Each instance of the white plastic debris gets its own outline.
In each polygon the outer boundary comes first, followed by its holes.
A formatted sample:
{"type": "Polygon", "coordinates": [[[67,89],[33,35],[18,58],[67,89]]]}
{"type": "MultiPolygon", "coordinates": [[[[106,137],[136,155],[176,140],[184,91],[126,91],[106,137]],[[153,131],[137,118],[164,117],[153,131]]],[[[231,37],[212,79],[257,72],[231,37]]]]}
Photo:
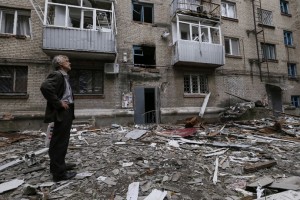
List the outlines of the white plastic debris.
{"type": "Polygon", "coordinates": [[[139,187],[139,182],[135,182],[131,183],[128,187],[127,198],[125,199],[130,200],[136,200],[138,199],[139,187]]]}
{"type": "Polygon", "coordinates": [[[179,148],[179,143],[178,142],[174,140],[170,140],[168,143],[169,146],[171,146],[179,148]]]}
{"type": "Polygon", "coordinates": [[[0,185],[0,194],[7,191],[14,189],[18,187],[24,183],[24,180],[15,179],[1,184],[0,185]]]}

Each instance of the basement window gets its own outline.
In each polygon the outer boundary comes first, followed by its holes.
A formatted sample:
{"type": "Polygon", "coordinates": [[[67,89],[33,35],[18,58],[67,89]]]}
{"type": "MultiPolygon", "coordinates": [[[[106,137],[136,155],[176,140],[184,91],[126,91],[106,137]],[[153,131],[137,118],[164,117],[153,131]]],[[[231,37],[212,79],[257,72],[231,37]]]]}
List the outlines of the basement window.
{"type": "Polygon", "coordinates": [[[184,93],[187,94],[205,94],[209,92],[208,87],[208,78],[206,75],[200,74],[188,74],[184,75],[184,93]]]}
{"type": "Polygon", "coordinates": [[[28,71],[28,67],[26,66],[1,66],[0,64],[0,95],[7,94],[22,94],[26,95],[27,93],[27,89],[28,71]]]}
{"type": "Polygon", "coordinates": [[[17,10],[4,8],[0,8],[0,33],[4,34],[8,34],[24,36],[30,36],[30,11],[24,10],[17,10]]]}
{"type": "Polygon", "coordinates": [[[155,47],[146,46],[142,46],[134,45],[133,48],[134,61],[134,65],[139,65],[148,68],[155,68],[155,63],[156,65],[155,58],[155,47]]]}
{"type": "Polygon", "coordinates": [[[149,23],[153,23],[153,4],[140,3],[138,2],[133,1],[132,5],[133,9],[133,20],[136,21],[149,23]]]}
{"type": "Polygon", "coordinates": [[[295,63],[288,63],[288,77],[291,78],[296,78],[297,76],[297,67],[295,63]]]}
{"type": "Polygon", "coordinates": [[[94,67],[94,64],[90,63],[85,63],[78,66],[72,66],[72,70],[70,72],[70,83],[72,87],[74,94],[85,95],[103,95],[104,81],[104,75],[103,68],[99,67],[94,67]]]}
{"type": "Polygon", "coordinates": [[[300,96],[291,96],[291,104],[296,107],[298,107],[296,108],[300,107],[300,96]]]}

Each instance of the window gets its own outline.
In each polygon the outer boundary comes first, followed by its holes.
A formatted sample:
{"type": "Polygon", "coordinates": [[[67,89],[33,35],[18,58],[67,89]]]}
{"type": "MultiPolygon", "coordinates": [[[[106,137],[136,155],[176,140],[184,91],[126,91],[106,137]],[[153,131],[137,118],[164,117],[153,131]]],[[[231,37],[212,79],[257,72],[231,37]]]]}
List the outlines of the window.
{"type": "Polygon", "coordinates": [[[92,94],[96,94],[100,95],[103,94],[103,89],[104,81],[103,74],[103,69],[95,68],[90,68],[89,70],[89,65],[86,64],[86,66],[79,68],[75,66],[73,66],[71,71],[70,72],[70,83],[72,87],[74,94],[85,94],[87,95],[92,94]]]}
{"type": "Polygon", "coordinates": [[[208,79],[206,75],[188,74],[190,75],[184,75],[184,93],[193,94],[209,93],[208,92],[208,79]]]}
{"type": "Polygon", "coordinates": [[[133,20],[136,21],[149,23],[153,23],[153,6],[152,4],[148,4],[144,3],[133,2],[133,20]]]}
{"type": "Polygon", "coordinates": [[[291,101],[292,105],[296,107],[300,107],[300,96],[291,96],[291,101]]]}
{"type": "Polygon", "coordinates": [[[221,5],[221,12],[222,16],[230,18],[237,18],[236,13],[236,5],[235,3],[227,2],[222,2],[221,5]]]}
{"type": "Polygon", "coordinates": [[[285,14],[289,14],[289,3],[288,2],[284,0],[280,0],[280,5],[281,13],[285,14]]]}
{"type": "Polygon", "coordinates": [[[22,10],[14,10],[12,9],[0,8],[0,33],[7,34],[30,36],[30,11],[22,10]]]}
{"type": "Polygon", "coordinates": [[[0,66],[0,94],[14,93],[25,94],[27,93],[27,84],[28,72],[28,68],[23,66],[0,66]]]}
{"type": "Polygon", "coordinates": [[[180,39],[182,40],[186,40],[210,43],[216,44],[220,44],[220,36],[219,31],[220,33],[219,27],[214,27],[204,24],[199,26],[199,24],[185,22],[181,22],[179,23],[180,39]],[[199,36],[200,34],[200,38],[199,36]]]}
{"type": "Polygon", "coordinates": [[[154,68],[156,63],[155,60],[155,47],[143,46],[134,45],[133,47],[134,63],[136,65],[144,65],[145,67],[152,68],[150,67],[154,68]]]}
{"type": "Polygon", "coordinates": [[[287,45],[292,46],[293,44],[293,37],[292,32],[288,31],[284,31],[284,44],[287,45]]]}
{"type": "Polygon", "coordinates": [[[262,58],[265,59],[276,60],[276,54],[275,45],[271,44],[262,43],[261,45],[262,49],[262,58]]]}
{"type": "Polygon", "coordinates": [[[225,38],[225,53],[229,55],[240,55],[239,44],[239,39],[233,38],[225,38]]]}
{"type": "Polygon", "coordinates": [[[111,32],[112,28],[112,18],[111,3],[107,2],[94,1],[88,0],[69,1],[61,0],[48,0],[46,16],[47,16],[47,20],[46,24],[50,25],[80,29],[99,30],[103,32],[111,32]]]}
{"type": "Polygon", "coordinates": [[[272,11],[265,10],[261,9],[258,8],[257,10],[258,18],[259,22],[264,25],[273,26],[272,15],[272,11]]]}
{"type": "Polygon", "coordinates": [[[296,78],[297,76],[297,68],[295,63],[288,63],[288,76],[291,78],[296,78]]]}

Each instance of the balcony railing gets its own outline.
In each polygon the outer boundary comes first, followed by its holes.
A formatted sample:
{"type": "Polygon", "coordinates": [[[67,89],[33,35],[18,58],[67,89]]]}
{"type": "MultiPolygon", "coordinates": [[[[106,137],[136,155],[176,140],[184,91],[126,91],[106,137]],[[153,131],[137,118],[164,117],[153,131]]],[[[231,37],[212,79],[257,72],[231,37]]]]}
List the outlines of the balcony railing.
{"type": "Polygon", "coordinates": [[[172,4],[171,5],[171,15],[173,15],[176,13],[182,13],[194,15],[199,15],[197,16],[211,18],[220,19],[220,5],[218,4],[205,1],[193,0],[173,0],[172,4]]]}
{"type": "Polygon", "coordinates": [[[92,30],[70,29],[66,28],[46,26],[43,32],[43,49],[50,50],[62,50],[83,51],[87,52],[110,53],[116,53],[115,46],[115,35],[110,32],[103,32],[99,30],[96,31],[92,30]]]}
{"type": "Polygon", "coordinates": [[[184,65],[186,64],[195,66],[199,66],[216,68],[221,66],[225,64],[225,52],[223,46],[220,44],[216,44],[208,43],[183,40],[178,40],[175,44],[174,61],[174,65],[184,65]]]}

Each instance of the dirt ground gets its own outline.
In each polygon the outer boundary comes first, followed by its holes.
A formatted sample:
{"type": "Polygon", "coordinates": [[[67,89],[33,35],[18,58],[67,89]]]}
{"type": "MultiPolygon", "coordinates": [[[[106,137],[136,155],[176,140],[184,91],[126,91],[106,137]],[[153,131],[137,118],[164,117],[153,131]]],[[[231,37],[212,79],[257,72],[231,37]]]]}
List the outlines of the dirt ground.
{"type": "MultiPolygon", "coordinates": [[[[257,199],[256,187],[248,186],[253,182],[268,177],[275,181],[280,181],[290,177],[300,178],[300,136],[298,131],[300,124],[298,118],[282,117],[278,119],[268,118],[258,120],[231,122],[216,124],[196,124],[191,128],[186,128],[182,125],[165,124],[124,127],[113,123],[111,127],[103,127],[96,129],[87,125],[74,125],[71,136],[67,157],[67,162],[72,162],[78,164],[74,170],[79,174],[71,180],[54,183],[49,172],[49,159],[46,151],[30,159],[26,159],[13,166],[0,170],[0,192],[4,183],[17,179],[24,182],[18,187],[0,193],[0,200],[35,199],[99,199],[103,200],[140,199],[146,199],[155,189],[161,192],[162,196],[148,199],[192,200],[257,199]],[[128,188],[131,183],[138,184],[138,197],[128,188]]],[[[45,134],[40,131],[26,131],[19,133],[0,133],[0,167],[34,152],[45,148],[45,134]]],[[[263,187],[263,196],[279,193],[289,188],[269,187],[270,184],[263,187]]],[[[295,183],[296,190],[300,183],[295,183]]]]}

